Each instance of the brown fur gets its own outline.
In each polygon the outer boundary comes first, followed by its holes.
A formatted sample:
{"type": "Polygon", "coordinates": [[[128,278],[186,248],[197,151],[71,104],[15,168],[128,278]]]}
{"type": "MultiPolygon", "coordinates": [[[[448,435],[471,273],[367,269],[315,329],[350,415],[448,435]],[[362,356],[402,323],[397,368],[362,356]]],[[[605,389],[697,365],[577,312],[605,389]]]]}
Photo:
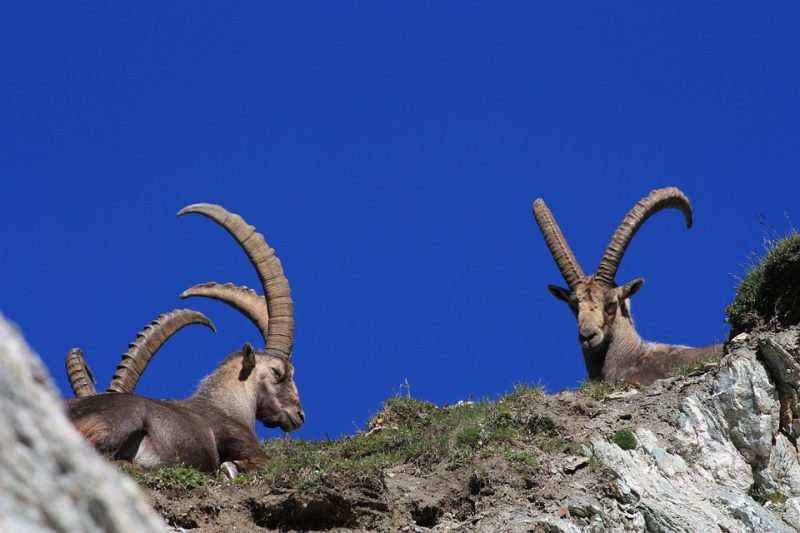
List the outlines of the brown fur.
{"type": "Polygon", "coordinates": [[[109,393],[70,399],[66,403],[68,416],[74,425],[101,454],[118,461],[127,461],[145,467],[175,464],[183,464],[207,471],[216,470],[224,461],[232,461],[241,470],[255,469],[269,459],[260,448],[254,425],[257,419],[268,427],[280,427],[285,431],[295,430],[304,422],[304,415],[293,379],[293,368],[287,357],[270,351],[253,352],[251,347],[227,357],[213,373],[204,380],[192,396],[184,400],[156,400],[131,394],[109,393]]]}
{"type": "Polygon", "coordinates": [[[629,299],[643,286],[643,279],[639,278],[627,284],[609,289],[596,282],[595,276],[584,276],[571,291],[557,286],[549,286],[551,294],[568,303],[578,322],[579,337],[589,378],[647,385],[658,379],[666,377],[677,367],[689,365],[698,361],[719,358],[723,352],[720,344],[699,348],[646,342],[638,335],[630,311],[629,299]]]}
{"type": "Polygon", "coordinates": [[[98,416],[90,415],[74,421],[75,427],[84,437],[88,442],[97,447],[101,447],[108,438],[110,434],[110,428],[108,422],[98,416]]]}

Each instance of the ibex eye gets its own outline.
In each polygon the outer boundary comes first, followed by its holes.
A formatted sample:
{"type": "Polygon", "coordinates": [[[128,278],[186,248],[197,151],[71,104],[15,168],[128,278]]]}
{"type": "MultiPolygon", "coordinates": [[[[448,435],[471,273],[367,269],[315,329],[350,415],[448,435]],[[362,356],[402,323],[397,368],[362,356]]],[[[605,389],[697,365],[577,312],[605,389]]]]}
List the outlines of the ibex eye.
{"type": "Polygon", "coordinates": [[[272,370],[273,374],[276,379],[276,380],[280,381],[282,377],[282,375],[281,371],[276,368],[272,368],[272,370]]]}
{"type": "Polygon", "coordinates": [[[610,315],[615,314],[617,307],[617,303],[613,301],[606,303],[605,308],[605,312],[610,315]]]}

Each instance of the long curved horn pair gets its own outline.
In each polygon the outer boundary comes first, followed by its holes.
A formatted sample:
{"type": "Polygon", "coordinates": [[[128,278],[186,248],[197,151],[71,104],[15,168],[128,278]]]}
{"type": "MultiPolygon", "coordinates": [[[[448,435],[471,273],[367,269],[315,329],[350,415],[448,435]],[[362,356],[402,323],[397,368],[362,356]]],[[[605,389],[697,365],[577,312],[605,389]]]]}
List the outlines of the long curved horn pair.
{"type": "Polygon", "coordinates": [[[178,217],[191,212],[205,216],[222,226],[239,244],[245,252],[256,271],[263,287],[264,297],[258,296],[255,292],[229,284],[222,285],[212,282],[195,286],[181,294],[182,298],[194,296],[205,296],[225,302],[245,314],[260,330],[268,349],[277,351],[287,357],[291,357],[293,344],[294,327],[293,306],[289,284],[279,259],[260,233],[240,216],[229,212],[219,205],[201,203],[188,206],[178,211],[178,217]]]}
{"type": "MultiPolygon", "coordinates": [[[[598,283],[608,287],[613,287],[615,283],[614,279],[622,258],[632,239],[643,223],[654,214],[663,209],[670,208],[679,209],[684,215],[689,229],[692,224],[692,211],[690,202],[684,193],[675,187],[669,187],[651,191],[648,195],[640,200],[627,214],[617,228],[601,259],[595,278],[598,283]]],[[[542,199],[538,198],[533,205],[533,213],[557,266],[571,289],[583,276],[582,270],[554,218],[542,199]]]]}
{"type": "MultiPolygon", "coordinates": [[[[192,324],[201,324],[216,332],[214,324],[202,313],[187,309],[175,310],[161,315],[138,333],[135,341],[129,344],[129,349],[122,357],[106,392],[129,393],[133,392],[144,370],[154,355],[169,338],[181,329],[192,324]]],[[[97,394],[94,384],[95,380],[90,369],[85,361],[82,351],[78,348],[72,348],[66,357],[66,368],[71,387],[76,397],[90,396],[97,394]]]]}

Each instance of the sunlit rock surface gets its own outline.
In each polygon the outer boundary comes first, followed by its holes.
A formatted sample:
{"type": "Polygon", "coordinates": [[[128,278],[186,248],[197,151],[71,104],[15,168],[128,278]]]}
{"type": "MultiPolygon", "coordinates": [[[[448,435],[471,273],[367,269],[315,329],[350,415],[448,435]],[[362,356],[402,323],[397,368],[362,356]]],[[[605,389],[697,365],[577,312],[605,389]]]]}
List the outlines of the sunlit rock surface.
{"type": "Polygon", "coordinates": [[[165,524],[149,506],[133,481],[122,474],[94,453],[69,423],[63,413],[61,401],[39,359],[29,348],[16,328],[0,316],[0,529],[3,533],[51,531],[72,532],[86,531],[131,532],[165,531],[165,524]]]}

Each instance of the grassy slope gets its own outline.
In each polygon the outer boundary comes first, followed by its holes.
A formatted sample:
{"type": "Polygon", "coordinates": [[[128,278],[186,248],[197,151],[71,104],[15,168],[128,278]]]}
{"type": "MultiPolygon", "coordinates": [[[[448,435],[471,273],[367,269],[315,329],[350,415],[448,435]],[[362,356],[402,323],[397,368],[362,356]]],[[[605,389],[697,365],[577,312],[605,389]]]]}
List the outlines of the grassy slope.
{"type": "Polygon", "coordinates": [[[727,320],[731,327],[731,336],[764,326],[774,319],[781,322],[794,320],[800,308],[800,233],[794,232],[781,240],[768,243],[766,256],[757,264],[753,266],[739,284],[733,302],[726,308],[727,320]]]}
{"type": "MultiPolygon", "coordinates": [[[[240,475],[234,482],[241,485],[257,482],[266,482],[273,486],[302,488],[311,486],[328,478],[362,479],[378,475],[385,469],[401,465],[411,465],[424,472],[445,461],[448,469],[455,469],[479,457],[503,457],[521,471],[534,471],[539,465],[534,453],[522,450],[524,444],[535,444],[548,450],[563,443],[553,437],[554,423],[547,417],[531,414],[527,407],[545,392],[540,387],[518,387],[513,391],[494,402],[483,401],[442,408],[425,401],[399,397],[387,400],[379,413],[369,421],[369,431],[335,440],[311,441],[280,439],[265,441],[262,448],[273,459],[259,471],[240,475]]],[[[216,478],[185,467],[168,467],[143,473],[127,470],[139,482],[151,488],[164,492],[204,489],[216,483],[216,478]]]]}

